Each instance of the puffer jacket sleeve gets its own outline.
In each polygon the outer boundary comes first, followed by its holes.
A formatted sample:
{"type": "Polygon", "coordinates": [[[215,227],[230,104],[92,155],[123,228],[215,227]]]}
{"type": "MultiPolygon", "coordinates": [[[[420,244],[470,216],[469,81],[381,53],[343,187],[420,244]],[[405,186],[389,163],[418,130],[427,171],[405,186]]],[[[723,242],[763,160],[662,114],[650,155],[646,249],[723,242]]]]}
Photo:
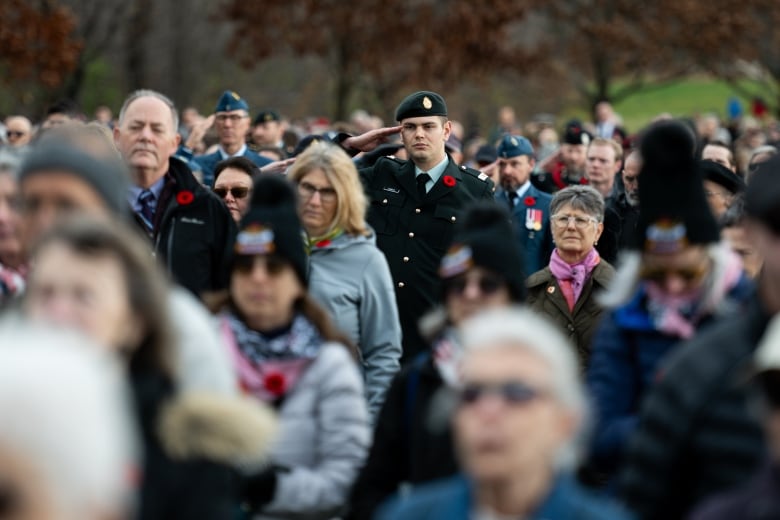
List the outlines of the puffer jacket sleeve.
{"type": "Polygon", "coordinates": [[[615,322],[613,313],[608,313],[600,324],[594,339],[592,353],[587,375],[587,383],[594,402],[596,417],[596,422],[593,434],[592,461],[603,470],[613,470],[619,463],[628,438],[635,429],[637,424],[636,403],[639,386],[635,347],[628,334],[621,330],[615,322]]]}
{"type": "Polygon", "coordinates": [[[366,393],[372,422],[376,420],[388,389],[394,376],[399,370],[402,351],[401,344],[401,329],[389,267],[383,254],[377,248],[362,274],[360,305],[360,339],[366,382],[366,393]]]}
{"type": "Polygon", "coordinates": [[[308,370],[316,370],[312,378],[317,384],[311,391],[316,392],[317,424],[319,429],[314,449],[319,463],[314,467],[295,466],[279,472],[274,499],[263,509],[263,514],[286,516],[301,514],[326,517],[337,514],[345,505],[350,488],[366,456],[370,441],[370,430],[361,377],[357,367],[343,346],[328,343],[324,347],[317,360],[308,370]]]}

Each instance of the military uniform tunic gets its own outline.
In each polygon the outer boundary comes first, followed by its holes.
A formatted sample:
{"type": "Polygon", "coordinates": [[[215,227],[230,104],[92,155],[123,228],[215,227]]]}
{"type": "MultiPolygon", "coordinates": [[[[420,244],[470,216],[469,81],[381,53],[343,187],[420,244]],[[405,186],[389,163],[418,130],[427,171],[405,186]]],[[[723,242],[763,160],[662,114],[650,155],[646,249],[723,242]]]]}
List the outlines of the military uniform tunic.
{"type": "Polygon", "coordinates": [[[386,256],[393,277],[399,314],[403,333],[403,362],[413,358],[426,344],[421,338],[417,324],[421,316],[442,299],[438,270],[440,262],[452,240],[455,227],[464,207],[477,199],[493,199],[493,184],[486,175],[466,167],[457,165],[451,158],[441,177],[421,200],[418,193],[413,161],[401,161],[392,157],[379,158],[373,167],[359,170],[370,204],[366,220],[376,230],[378,246],[386,256]]]}

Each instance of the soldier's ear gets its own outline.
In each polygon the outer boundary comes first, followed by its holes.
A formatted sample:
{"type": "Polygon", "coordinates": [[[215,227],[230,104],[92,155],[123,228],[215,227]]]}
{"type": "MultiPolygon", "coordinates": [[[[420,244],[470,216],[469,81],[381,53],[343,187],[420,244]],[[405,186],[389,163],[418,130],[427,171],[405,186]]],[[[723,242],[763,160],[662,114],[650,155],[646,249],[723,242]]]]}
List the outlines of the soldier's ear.
{"type": "Polygon", "coordinates": [[[450,120],[448,120],[443,124],[444,136],[443,134],[444,141],[447,141],[451,133],[452,129],[452,124],[450,120]]]}

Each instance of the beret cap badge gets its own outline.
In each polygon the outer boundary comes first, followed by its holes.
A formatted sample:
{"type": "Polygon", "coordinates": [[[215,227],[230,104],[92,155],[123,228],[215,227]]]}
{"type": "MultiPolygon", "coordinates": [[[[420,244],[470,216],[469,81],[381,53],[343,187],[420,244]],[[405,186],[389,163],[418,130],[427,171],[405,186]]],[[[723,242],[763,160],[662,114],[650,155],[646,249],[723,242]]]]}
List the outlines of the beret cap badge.
{"type": "Polygon", "coordinates": [[[425,96],[422,101],[422,104],[424,108],[429,110],[432,108],[433,104],[429,97],[427,96],[425,96]]]}

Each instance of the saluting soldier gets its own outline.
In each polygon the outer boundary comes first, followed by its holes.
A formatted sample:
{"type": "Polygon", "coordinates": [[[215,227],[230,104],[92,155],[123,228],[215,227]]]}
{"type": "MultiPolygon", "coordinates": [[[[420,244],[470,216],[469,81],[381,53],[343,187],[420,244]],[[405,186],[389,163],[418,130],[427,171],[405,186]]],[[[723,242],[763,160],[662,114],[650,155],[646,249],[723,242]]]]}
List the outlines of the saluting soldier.
{"type": "Polygon", "coordinates": [[[582,127],[581,121],[573,120],[566,124],[563,141],[557,153],[551,155],[539,164],[538,168],[539,172],[532,176],[532,184],[542,191],[552,194],[570,185],[586,185],[590,183],[585,173],[587,148],[593,136],[582,127]]]}
{"type": "Polygon", "coordinates": [[[549,209],[552,196],[534,187],[531,182],[531,173],[535,165],[534,150],[529,140],[521,136],[505,135],[499,143],[497,151],[500,184],[502,188],[495,196],[498,202],[508,207],[513,217],[518,242],[525,256],[525,265],[528,273],[533,273],[544,268],[548,263],[553,249],[549,218],[549,209]]]}
{"type": "Polygon", "coordinates": [[[395,112],[399,126],[377,130],[341,141],[342,146],[354,150],[369,151],[377,146],[384,137],[400,132],[409,160],[401,161],[392,156],[379,158],[373,167],[361,169],[360,173],[370,204],[367,220],[376,232],[378,246],[387,258],[394,281],[397,302],[403,334],[403,362],[412,359],[425,347],[418,328],[418,321],[440,298],[440,281],[437,271],[453,235],[453,231],[464,207],[478,199],[493,199],[493,184],[485,174],[464,166],[458,166],[445,151],[445,144],[451,133],[451,124],[444,99],[438,93],[421,91],[412,94],[402,101],[395,112]]]}

